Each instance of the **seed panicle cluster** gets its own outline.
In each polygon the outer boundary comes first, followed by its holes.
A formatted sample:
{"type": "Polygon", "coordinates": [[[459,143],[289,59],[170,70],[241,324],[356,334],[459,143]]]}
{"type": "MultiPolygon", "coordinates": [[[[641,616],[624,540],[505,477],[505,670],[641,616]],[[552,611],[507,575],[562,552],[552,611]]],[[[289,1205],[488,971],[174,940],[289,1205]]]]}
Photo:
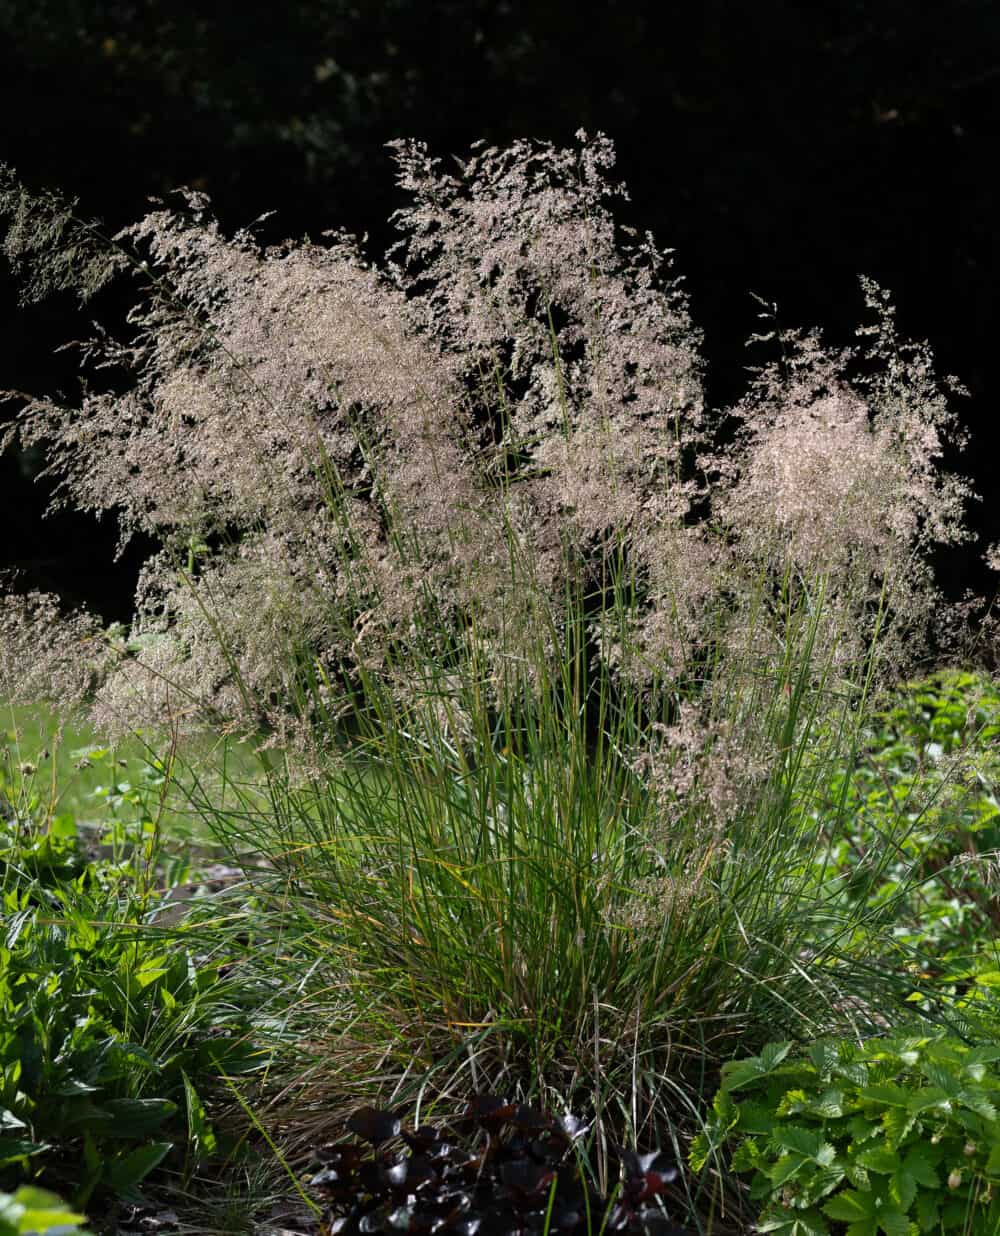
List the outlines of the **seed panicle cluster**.
{"type": "MultiPolygon", "coordinates": [[[[150,533],[163,547],[142,573],[133,628],[117,647],[110,640],[90,697],[100,726],[121,732],[181,715],[304,745],[375,689],[419,714],[420,665],[440,664],[446,693],[427,712],[438,724],[467,732],[462,667],[475,666],[475,690],[494,708],[540,686],[546,661],[565,652],[574,596],[583,597],[592,665],[664,722],[631,757],[653,771],[661,795],[698,790],[720,817],[741,802],[739,764],[754,782],[761,756],[740,726],[757,708],[756,682],[779,681],[802,655],[845,674],[865,663],[877,633],[882,668],[901,672],[922,651],[941,606],[927,563],[931,546],[959,542],[968,485],[937,470],[944,438],[958,432],[927,347],[899,342],[887,293],[866,279],[861,287],[876,317],[867,351],[824,349],[817,334],[772,331],[783,358],[757,370],[748,396],[727,413],[739,430],[726,441],[704,406],[702,342],[665,252],[614,222],[613,143],[580,132],[576,149],[524,141],[501,150],[479,147],[449,175],[418,141],[390,142],[409,205],[394,217],[402,236],[378,269],[347,234],[262,249],[249,228],[225,238],[203,194],[184,193],[178,209],[159,208],[109,241],[54,195],[30,195],[7,168],[0,179],[0,213],[8,219],[6,255],[35,272],[32,293],[74,286],[83,298],[123,269],[140,282],[128,345],[99,334],[84,345],[84,362],[128,375],[113,391],[85,392],[78,407],[30,398],[0,445],[43,446],[64,502],[118,516],[123,536],[150,533]],[[850,376],[857,359],[875,375],[850,376]]],[[[38,639],[61,649],[52,602],[34,598],[17,612],[4,600],[4,673],[25,654],[23,619],[38,619],[38,639]]],[[[80,696],[81,671],[60,651],[50,664],[67,668],[70,696],[80,696]]]]}

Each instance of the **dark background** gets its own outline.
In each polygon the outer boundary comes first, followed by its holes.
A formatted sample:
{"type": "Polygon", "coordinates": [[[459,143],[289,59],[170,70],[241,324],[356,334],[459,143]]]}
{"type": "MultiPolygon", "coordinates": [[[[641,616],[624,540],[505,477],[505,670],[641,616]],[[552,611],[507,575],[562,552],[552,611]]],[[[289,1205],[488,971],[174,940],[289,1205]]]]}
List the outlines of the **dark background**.
{"type": "MultiPolygon", "coordinates": [[[[957,405],[974,442],[959,464],[985,498],[970,520],[988,542],[1000,539],[995,467],[997,374],[995,346],[1000,258],[996,167],[1000,129],[1000,6],[989,0],[917,6],[911,0],[623,2],[612,0],[297,0],[183,8],[176,0],[0,0],[0,156],[33,188],[60,188],[114,230],[144,215],[148,198],[187,184],[208,191],[225,230],[276,209],[264,237],[275,240],[341,226],[370,236],[370,253],[380,257],[392,237],[385,220],[401,204],[385,142],[400,135],[423,138],[437,156],[464,155],[477,138],[500,146],[519,136],[572,144],[575,129],[602,130],[614,140],[633,202],[618,206],[619,218],[675,249],[675,271],[685,276],[695,322],[705,330],[709,402],[724,407],[745,390],[746,366],[765,359],[743,345],[760,324],[753,292],[778,306],[781,326],[821,327],[829,344],[850,345],[865,311],[856,275],[864,272],[892,290],[903,335],[931,341],[941,373],[955,373],[972,393],[957,405]]],[[[127,618],[142,545],[114,563],[115,527],[70,514],[42,521],[47,483],[32,483],[41,461],[11,454],[0,460],[0,567],[20,568],[20,586],[49,588],[110,618],[127,618]]],[[[57,345],[86,334],[88,320],[129,304],[107,291],[82,318],[71,296],[21,310],[13,278],[0,271],[0,387],[73,396],[79,387],[73,354],[54,354],[57,345]]],[[[987,580],[976,564],[981,547],[949,551],[941,561],[942,581],[953,595],[987,580]]]]}

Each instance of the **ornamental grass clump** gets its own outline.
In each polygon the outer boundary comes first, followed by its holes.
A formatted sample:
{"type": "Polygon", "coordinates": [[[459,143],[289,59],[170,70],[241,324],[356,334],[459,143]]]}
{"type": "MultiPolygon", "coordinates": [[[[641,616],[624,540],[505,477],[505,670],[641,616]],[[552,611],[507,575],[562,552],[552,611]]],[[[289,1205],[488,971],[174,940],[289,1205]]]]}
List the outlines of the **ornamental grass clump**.
{"type": "Polygon", "coordinates": [[[862,282],[874,319],[866,351],[825,349],[816,333],[771,332],[782,358],[758,369],[747,397],[721,417],[705,409],[699,335],[664,253],[613,220],[612,143],[580,134],[576,150],[526,142],[475,152],[447,175],[419,142],[391,143],[410,205],[395,216],[402,236],[378,268],[346,234],[262,248],[250,228],[225,237],[195,192],[109,239],[55,196],[29,194],[8,169],[0,184],[9,258],[31,270],[30,296],[74,285],[84,299],[110,275],[128,271],[142,289],[125,342],[102,333],[83,347],[85,360],[117,375],[107,391],[86,390],[78,406],[29,397],[5,440],[45,448],[63,501],[118,517],[124,539],[141,530],[162,546],[141,574],[132,629],[111,634],[89,700],[93,720],[110,733],[204,724],[257,741],[269,776],[270,810],[226,808],[189,780],[190,803],[234,850],[265,855],[254,876],[282,942],[266,965],[281,969],[283,1043],[296,1025],[301,1051],[272,1071],[287,1088],[274,1114],[316,1132],[363,1098],[431,1103],[456,1091],[503,1085],[592,1110],[599,1163],[613,1129],[662,1143],[691,1122],[718,1061],[774,1037],[868,1029],[894,1005],[895,985],[850,948],[860,932],[810,874],[819,830],[803,824],[835,766],[852,752],[867,702],[926,653],[942,603],[927,565],[929,548],[962,541],[965,483],[936,471],[944,438],[957,430],[926,346],[900,342],[886,292],[862,282]]]}

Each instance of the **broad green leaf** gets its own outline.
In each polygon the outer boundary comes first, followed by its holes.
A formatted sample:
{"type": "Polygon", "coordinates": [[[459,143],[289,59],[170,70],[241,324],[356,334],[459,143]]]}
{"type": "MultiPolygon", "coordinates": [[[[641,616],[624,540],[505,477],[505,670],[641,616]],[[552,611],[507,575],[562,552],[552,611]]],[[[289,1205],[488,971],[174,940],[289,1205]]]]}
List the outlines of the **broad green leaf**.
{"type": "Polygon", "coordinates": [[[809,1106],[809,1099],[804,1089],[789,1089],[782,1097],[775,1110],[776,1116],[783,1116],[797,1114],[806,1110],[809,1106]]]}
{"type": "Polygon", "coordinates": [[[834,1074],[859,1089],[867,1086],[869,1079],[869,1071],[867,1065],[862,1062],[858,1061],[849,1063],[839,1063],[834,1070],[834,1074]]]}
{"type": "Polygon", "coordinates": [[[833,1069],[840,1063],[840,1054],[835,1043],[828,1041],[819,1041],[810,1046],[807,1053],[812,1064],[821,1075],[828,1077],[833,1069]]]}
{"type": "Polygon", "coordinates": [[[774,1112],[772,1108],[763,1103],[754,1101],[744,1101],[739,1104],[738,1121],[736,1127],[739,1132],[751,1135],[770,1135],[774,1125],[774,1112]]]}
{"type": "Polygon", "coordinates": [[[761,1066],[764,1072],[770,1072],[786,1058],[793,1045],[788,1041],[768,1044],[762,1050],[759,1058],[761,1066]]]}
{"type": "Polygon", "coordinates": [[[120,1198],[133,1204],[142,1205],[144,1200],[137,1190],[138,1186],[161,1161],[172,1148],[172,1143],[154,1142],[139,1148],[113,1163],[108,1170],[108,1179],[111,1186],[120,1198]]]}
{"type": "Polygon", "coordinates": [[[31,1233],[46,1232],[57,1228],[68,1233],[70,1229],[84,1236],[78,1226],[85,1221],[85,1217],[68,1209],[59,1197],[45,1190],[29,1186],[21,1186],[13,1195],[0,1193],[0,1231],[27,1235],[31,1233]]]}
{"type": "Polygon", "coordinates": [[[913,1097],[913,1091],[897,1085],[887,1084],[878,1084],[862,1088],[858,1097],[864,1102],[883,1106],[896,1107],[908,1110],[910,1102],[913,1097]]]}
{"type": "Polygon", "coordinates": [[[869,1147],[857,1155],[856,1162],[866,1169],[879,1174],[892,1174],[900,1168],[901,1162],[899,1155],[896,1151],[884,1145],[869,1147]]]}
{"type": "Polygon", "coordinates": [[[775,1233],[779,1236],[829,1236],[829,1226],[819,1211],[810,1209],[799,1212],[770,1208],[758,1218],[756,1230],[762,1233],[775,1233]]]}
{"type": "Polygon", "coordinates": [[[845,1171],[839,1160],[830,1166],[817,1168],[799,1181],[802,1192],[800,1204],[814,1205],[842,1184],[845,1178],[845,1171]]]}
{"type": "Polygon", "coordinates": [[[844,1094],[841,1089],[832,1088],[823,1092],[808,1108],[809,1112],[824,1119],[835,1119],[845,1115],[844,1094]]]}
{"type": "Polygon", "coordinates": [[[859,1144],[879,1135],[881,1131],[879,1123],[864,1116],[854,1116],[848,1121],[847,1128],[853,1141],[859,1144]]]}
{"type": "MultiPolygon", "coordinates": [[[[825,1146],[822,1136],[818,1130],[794,1125],[775,1125],[771,1135],[771,1141],[777,1147],[797,1153],[803,1156],[817,1161],[825,1146]]],[[[827,1147],[832,1152],[828,1161],[832,1161],[833,1147],[827,1147]]]]}
{"type": "Polygon", "coordinates": [[[918,1122],[916,1116],[907,1111],[896,1108],[889,1108],[882,1113],[881,1123],[890,1144],[896,1146],[903,1142],[918,1122]]]}
{"type": "Polygon", "coordinates": [[[111,1119],[111,1123],[105,1128],[101,1128],[102,1135],[117,1138],[141,1137],[158,1127],[177,1111],[177,1104],[171,1100],[161,1099],[121,1099],[108,1101],[104,1106],[104,1110],[111,1119]]]}
{"type": "MultiPolygon", "coordinates": [[[[985,1045],[971,1049],[965,1059],[964,1067],[968,1070],[974,1067],[1000,1061],[1000,1046],[985,1045]]],[[[998,985],[1000,985],[1000,971],[998,971],[998,985]]]]}
{"type": "Polygon", "coordinates": [[[830,1218],[846,1222],[874,1222],[878,1211],[875,1197],[869,1192],[860,1192],[856,1190],[847,1190],[830,1198],[822,1207],[823,1213],[830,1218]]]}
{"type": "Polygon", "coordinates": [[[722,1088],[727,1092],[742,1088],[747,1085],[759,1080],[765,1072],[758,1057],[752,1057],[745,1060],[727,1062],[723,1065],[721,1079],[722,1088]]]}
{"type": "Polygon", "coordinates": [[[920,1190],[917,1195],[915,1207],[917,1220],[922,1232],[931,1232],[939,1227],[940,1207],[942,1196],[939,1190],[930,1191],[920,1190]]]}
{"type": "Polygon", "coordinates": [[[37,1142],[25,1139],[10,1137],[0,1137],[0,1165],[6,1165],[42,1153],[51,1148],[49,1143],[37,1142]]]}
{"type": "Polygon", "coordinates": [[[923,1147],[918,1145],[911,1148],[907,1151],[903,1163],[903,1168],[914,1180],[917,1184],[929,1188],[936,1188],[940,1182],[929,1152],[923,1147]]]}
{"type": "Polygon", "coordinates": [[[916,1116],[922,1111],[941,1111],[948,1112],[952,1110],[952,1101],[944,1091],[933,1085],[929,1085],[912,1095],[906,1105],[906,1109],[911,1115],[916,1116]]]}
{"type": "Polygon", "coordinates": [[[933,1061],[924,1061],[921,1066],[921,1071],[933,1087],[941,1091],[943,1096],[953,1100],[957,1098],[961,1091],[961,1084],[958,1077],[947,1067],[933,1061]]]}
{"type": "Polygon", "coordinates": [[[772,1189],[776,1189],[797,1177],[806,1166],[811,1166],[809,1158],[793,1153],[781,1155],[771,1167],[768,1173],[771,1183],[772,1189]]]}

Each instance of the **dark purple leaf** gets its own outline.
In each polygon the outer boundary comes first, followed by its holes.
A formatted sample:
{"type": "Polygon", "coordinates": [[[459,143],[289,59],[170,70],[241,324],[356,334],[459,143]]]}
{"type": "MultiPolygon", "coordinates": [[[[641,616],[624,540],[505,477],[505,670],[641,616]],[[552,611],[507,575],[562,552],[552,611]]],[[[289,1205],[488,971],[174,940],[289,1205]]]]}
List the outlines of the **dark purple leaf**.
{"type": "Polygon", "coordinates": [[[479,1094],[472,1098],[463,1117],[463,1121],[477,1123],[486,1130],[493,1131],[512,1119],[516,1111],[516,1106],[506,1099],[487,1094],[479,1094]]]}
{"type": "Polygon", "coordinates": [[[521,1103],[516,1108],[511,1122],[518,1128],[525,1132],[536,1133],[549,1129],[553,1123],[551,1117],[535,1107],[521,1103]]]}
{"type": "Polygon", "coordinates": [[[551,1168],[524,1159],[501,1164],[500,1177],[505,1187],[512,1196],[521,1198],[535,1196],[547,1190],[556,1174],[551,1168]]]}
{"type": "Polygon", "coordinates": [[[375,1147],[400,1135],[402,1121],[391,1111],[366,1106],[354,1113],[347,1122],[347,1128],[375,1147]]]}

